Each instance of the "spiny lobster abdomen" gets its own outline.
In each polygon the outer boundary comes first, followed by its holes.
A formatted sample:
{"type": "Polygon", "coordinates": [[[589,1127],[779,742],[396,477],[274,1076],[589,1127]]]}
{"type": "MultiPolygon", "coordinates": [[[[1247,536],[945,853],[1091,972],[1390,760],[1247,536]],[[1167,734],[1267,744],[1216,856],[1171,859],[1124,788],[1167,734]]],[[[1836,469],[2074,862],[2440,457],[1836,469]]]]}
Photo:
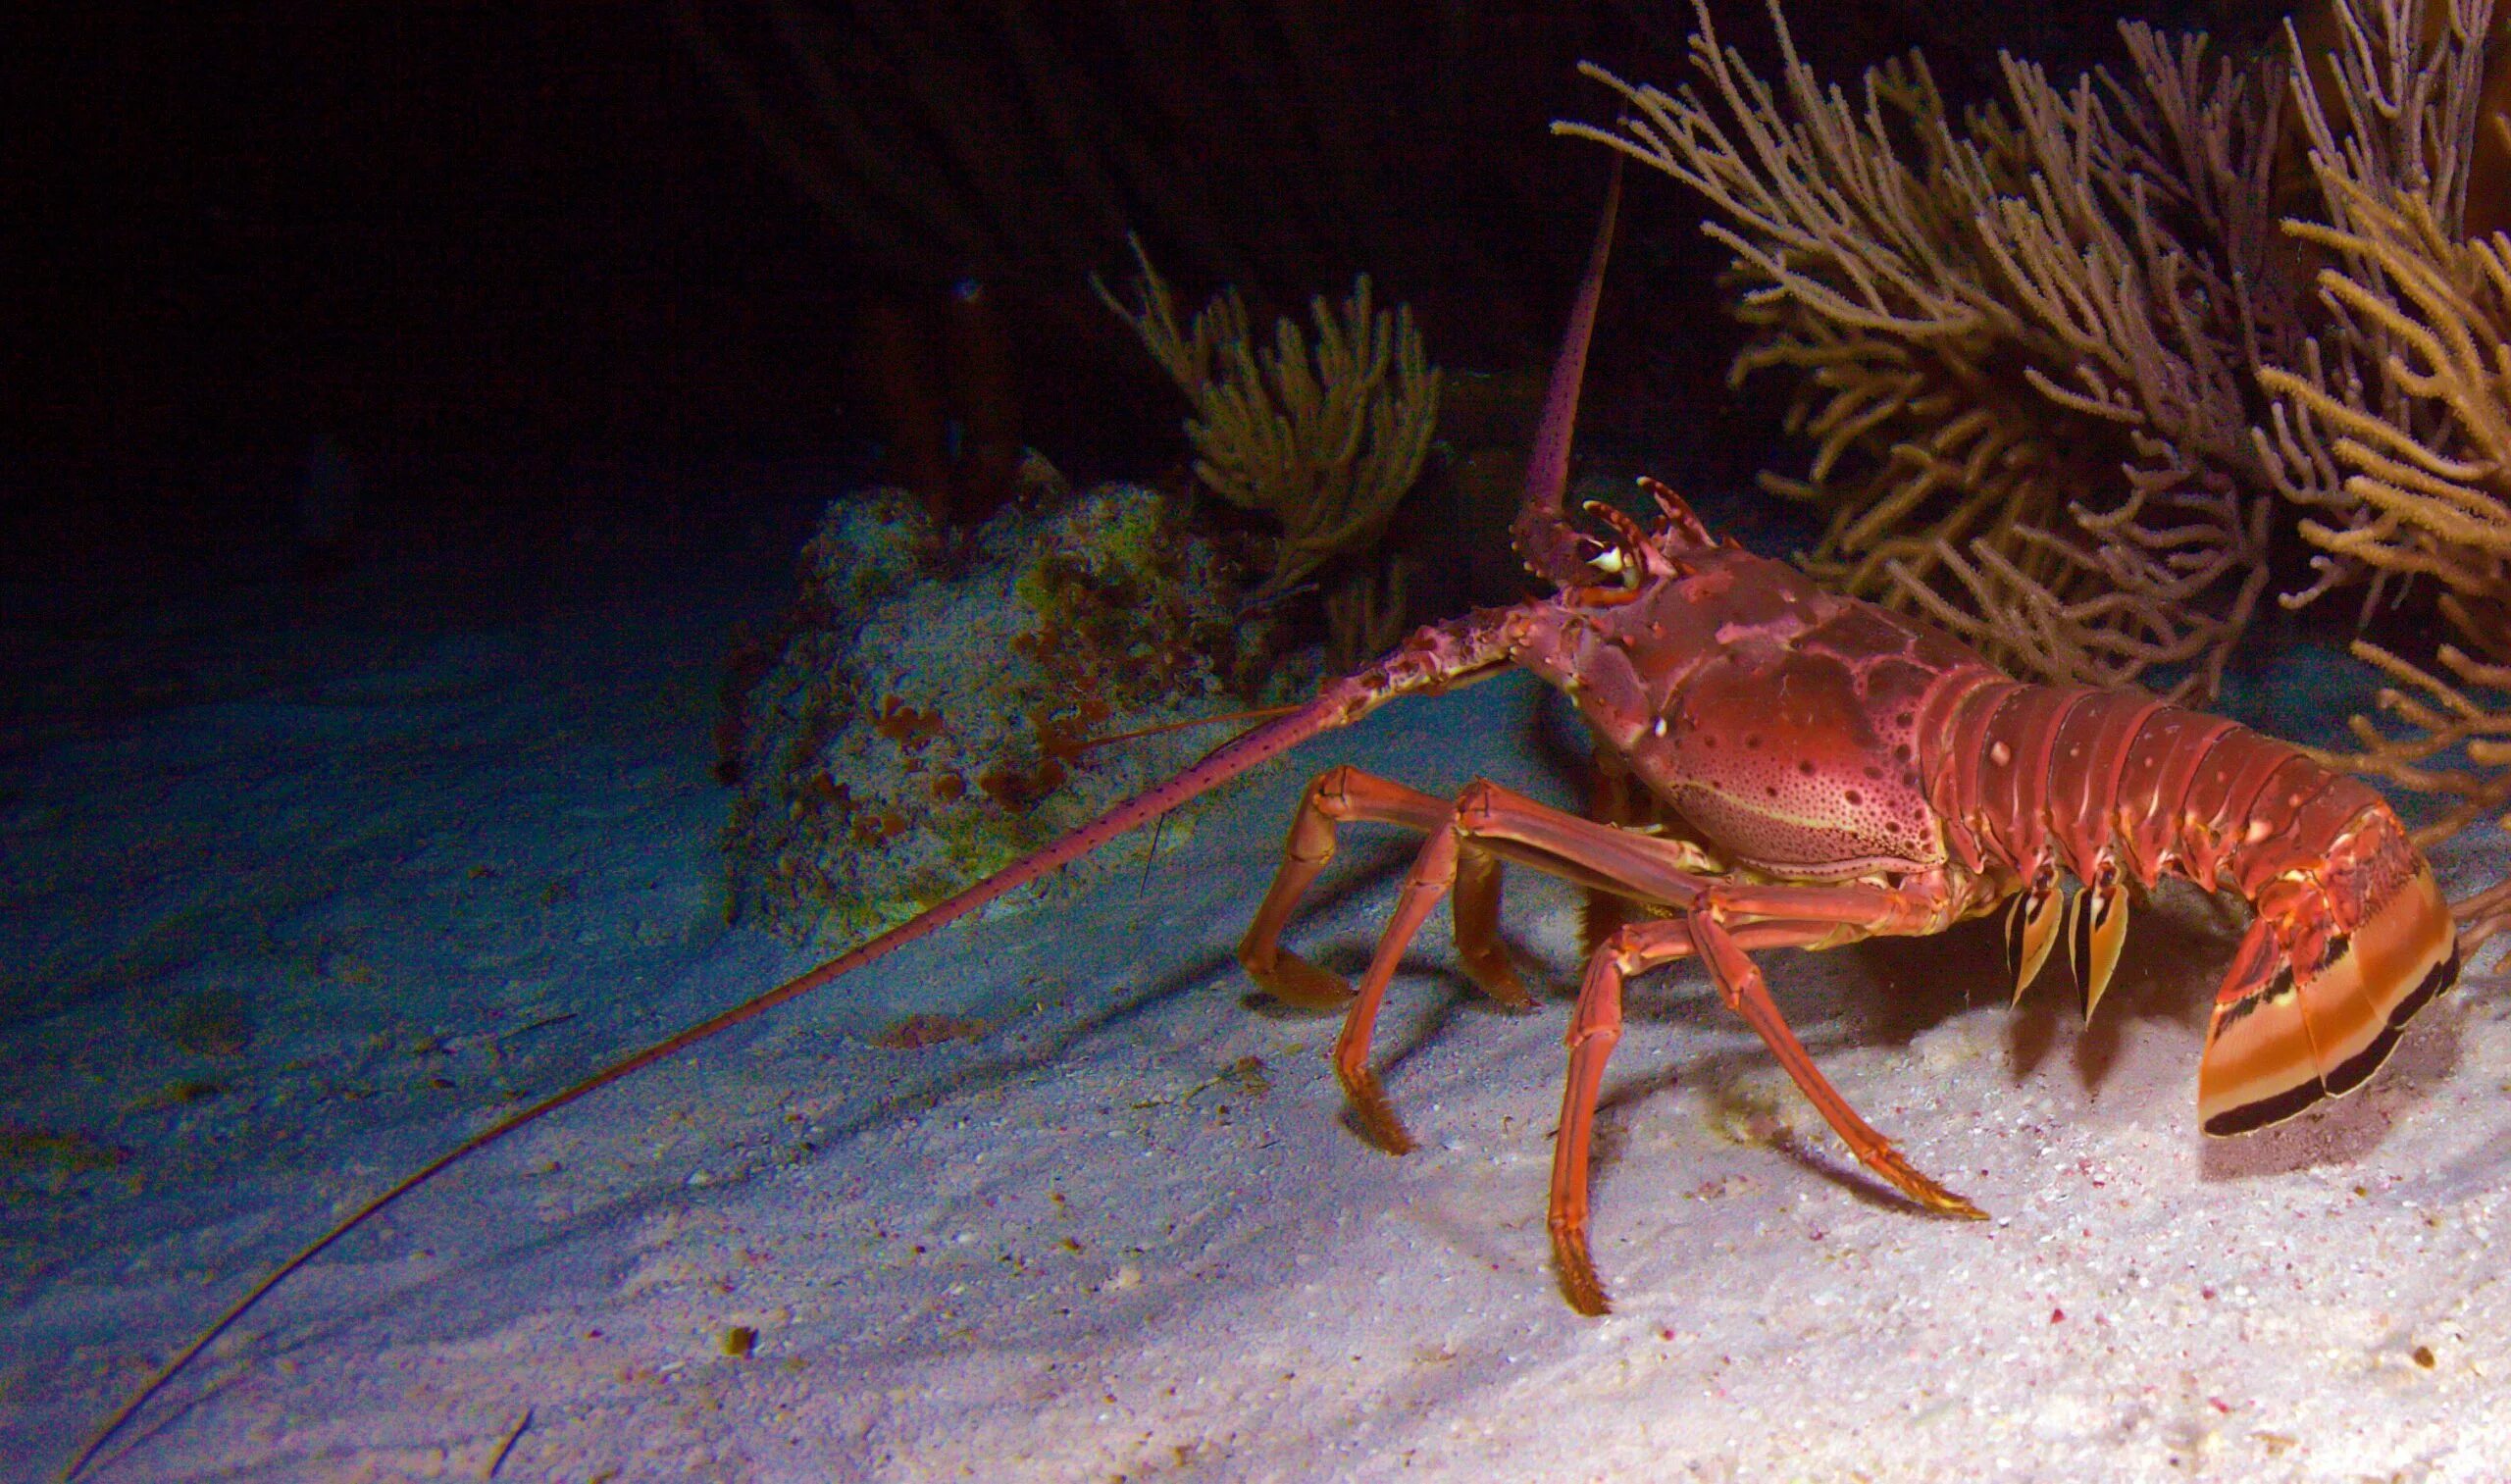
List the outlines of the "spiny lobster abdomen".
{"type": "Polygon", "coordinates": [[[1921,766],[1958,864],[2020,884],[2008,930],[2022,991],[2061,931],[2069,938],[2088,1015],[2100,998],[2125,934],[2127,884],[2149,889],[2166,873],[2243,896],[2258,913],[2217,996],[2200,1071],[2200,1119],[2218,1136],[2262,1127],[2362,1084],[2388,1054],[2407,1021],[2457,977],[2456,929],[2435,881],[2390,807],[2368,787],[2238,724],[2161,703],[2136,692],[2002,684],[1967,689],[1923,745],[1921,766]],[[2061,871],[2084,884],[2071,905],[2061,905],[2061,871]]]}

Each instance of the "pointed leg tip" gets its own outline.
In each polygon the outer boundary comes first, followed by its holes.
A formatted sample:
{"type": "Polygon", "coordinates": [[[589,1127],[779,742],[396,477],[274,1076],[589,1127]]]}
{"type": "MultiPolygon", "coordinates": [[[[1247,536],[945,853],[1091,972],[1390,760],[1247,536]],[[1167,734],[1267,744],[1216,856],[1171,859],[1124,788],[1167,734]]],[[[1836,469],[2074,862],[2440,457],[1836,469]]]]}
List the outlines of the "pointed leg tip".
{"type": "Polygon", "coordinates": [[[1347,1098],[1362,1138],[1373,1146],[1392,1155],[1402,1156],[1412,1152],[1417,1147],[1399,1115],[1394,1110],[1373,1074],[1364,1071],[1357,1077],[1346,1080],[1345,1087],[1347,1098]]]}
{"type": "Polygon", "coordinates": [[[1903,1168],[1911,1183],[1903,1189],[1930,1213],[1970,1220],[1987,1220],[1987,1213],[1968,1199],[1945,1188],[1904,1164],[1903,1168]]]}
{"type": "Polygon", "coordinates": [[[1906,1197],[1932,1213],[1973,1220],[1986,1219],[1987,1213],[1967,1199],[1947,1189],[1920,1171],[1895,1150],[1887,1146],[1869,1159],[1870,1166],[1884,1177],[1906,1197]]]}
{"type": "Polygon", "coordinates": [[[1535,998],[1506,955],[1468,954],[1462,959],[1466,975],[1479,991],[1503,1012],[1514,1014],[1530,1013],[1539,1007],[1535,998]]]}
{"type": "Polygon", "coordinates": [[[1932,1208],[1942,1214],[1968,1220],[1988,1220],[1988,1213],[1977,1205],[1961,1196],[1946,1192],[1940,1203],[1934,1204],[1932,1208]]]}
{"type": "Polygon", "coordinates": [[[1340,1010],[1347,1006],[1354,995],[1347,980],[1290,953],[1282,953],[1269,964],[1242,961],[1243,967],[1256,987],[1275,1000],[1298,1009],[1320,1011],[1340,1010]]]}
{"type": "Polygon", "coordinates": [[[1612,1313],[1612,1304],[1597,1275],[1581,1235],[1555,1238],[1556,1274],[1563,1297],[1573,1310],[1586,1317],[1602,1317],[1612,1313]]]}
{"type": "Polygon", "coordinates": [[[1513,975],[1504,982],[1484,983],[1483,989],[1501,1011],[1513,1015],[1525,1015],[1535,1013],[1540,1007],[1533,995],[1513,975]]]}

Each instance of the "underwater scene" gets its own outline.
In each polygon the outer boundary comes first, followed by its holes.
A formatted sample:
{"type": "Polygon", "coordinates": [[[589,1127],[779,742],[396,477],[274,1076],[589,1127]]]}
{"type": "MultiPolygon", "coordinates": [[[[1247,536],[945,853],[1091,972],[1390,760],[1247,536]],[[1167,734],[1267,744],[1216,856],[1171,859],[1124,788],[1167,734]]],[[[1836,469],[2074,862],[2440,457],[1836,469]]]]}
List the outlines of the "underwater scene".
{"type": "Polygon", "coordinates": [[[44,75],[7,100],[26,182],[0,466],[0,1480],[2497,1480],[2511,1477],[2511,1016],[2497,934],[2511,921],[2511,26],[2486,0],[2065,3],[1575,0],[1556,5],[548,0],[505,8],[311,7],[36,23],[44,75]]]}

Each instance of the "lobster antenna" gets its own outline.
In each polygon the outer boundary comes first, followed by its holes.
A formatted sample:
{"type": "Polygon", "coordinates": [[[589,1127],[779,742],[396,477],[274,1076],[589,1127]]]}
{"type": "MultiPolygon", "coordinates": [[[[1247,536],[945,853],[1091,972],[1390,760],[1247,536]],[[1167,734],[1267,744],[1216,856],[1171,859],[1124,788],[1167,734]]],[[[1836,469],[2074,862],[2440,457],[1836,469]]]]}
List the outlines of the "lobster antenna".
{"type": "Polygon", "coordinates": [[[1038,853],[917,915],[843,955],[770,989],[500,1119],[374,1197],[252,1286],[114,1412],[63,1471],[64,1484],[76,1479],[125,1426],[198,1356],[285,1280],[352,1232],[462,1159],[572,1103],[659,1061],[821,988],[1052,873],[1194,798],[1322,733],[1357,720],[1360,711],[1339,688],[1330,687],[1318,698],[1231,741],[1183,773],[1132,797],[1054,841],[1038,853]]]}
{"type": "Polygon", "coordinates": [[[1582,550],[1582,538],[1569,523],[1563,508],[1569,476],[1569,462],[1584,368],[1593,333],[1621,192],[1622,157],[1616,155],[1594,244],[1553,370],[1527,471],[1524,500],[1510,535],[1528,571],[1558,588],[1581,587],[1594,581],[1582,550]]]}
{"type": "Polygon", "coordinates": [[[1075,754],[1112,744],[1198,727],[1237,722],[1263,721],[1287,715],[1301,709],[1301,705],[1292,704],[1250,709],[1184,719],[1138,729],[1093,737],[1073,744],[1069,750],[1075,754]]]}
{"type": "MultiPolygon", "coordinates": [[[[352,1232],[459,1161],[585,1097],[871,963],[1055,871],[1327,730],[1349,725],[1383,701],[1417,687],[1382,671],[1394,656],[1361,673],[1393,684],[1356,691],[1360,676],[1328,685],[1317,698],[1220,746],[1194,766],[1060,837],[1044,849],[840,956],[608,1066],[489,1125],[370,1200],[248,1289],[109,1417],[61,1473],[65,1484],[76,1479],[124,1427],[198,1356],[289,1277],[352,1232]]],[[[1622,164],[1616,159],[1596,241],[1552,376],[1529,468],[1526,497],[1511,535],[1531,571],[1561,587],[1584,586],[1590,573],[1563,508],[1578,396],[1619,200],[1622,164]]],[[[1447,674],[1412,678],[1423,691],[1451,690],[1491,673],[1479,657],[1447,674]]]]}

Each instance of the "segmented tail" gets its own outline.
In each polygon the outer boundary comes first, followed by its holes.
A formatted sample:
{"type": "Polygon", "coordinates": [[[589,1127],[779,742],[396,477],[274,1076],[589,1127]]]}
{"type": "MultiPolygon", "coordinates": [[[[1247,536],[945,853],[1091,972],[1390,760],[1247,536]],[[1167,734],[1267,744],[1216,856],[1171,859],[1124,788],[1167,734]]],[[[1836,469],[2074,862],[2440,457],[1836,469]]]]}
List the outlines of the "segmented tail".
{"type": "Polygon", "coordinates": [[[2216,998],[2199,1074],[2200,1121],[2208,1134],[2230,1135],[2266,1126],[2359,1086],[2385,1060],[2411,1018],[2454,982],[2460,965],[2455,923],[2431,871],[2386,801],[2361,782],[2322,767],[2296,748],[2233,723],[2128,693],[1993,682],[1973,683],[1942,701],[1928,772],[1953,859],[1972,870],[2008,870],[2022,884],[2006,927],[2019,996],[2061,938],[2069,942],[2087,1017],[2098,1003],[2125,937],[2127,884],[2150,888],[2165,874],[2238,893],[2257,910],[2216,998]],[[2062,870],[2085,884],[2069,901],[2063,896],[2062,870]]]}

